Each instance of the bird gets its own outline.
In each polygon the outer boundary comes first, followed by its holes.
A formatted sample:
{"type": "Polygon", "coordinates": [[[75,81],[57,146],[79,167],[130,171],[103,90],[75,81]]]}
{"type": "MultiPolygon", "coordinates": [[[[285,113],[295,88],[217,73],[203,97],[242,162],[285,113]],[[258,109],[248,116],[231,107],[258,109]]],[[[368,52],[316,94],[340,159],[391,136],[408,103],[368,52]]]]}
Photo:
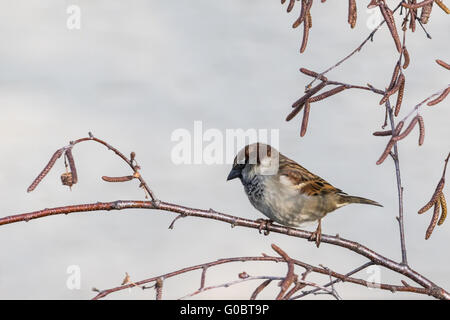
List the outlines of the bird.
{"type": "Polygon", "coordinates": [[[341,207],[355,203],[372,205],[382,207],[378,202],[358,196],[349,195],[303,167],[296,162],[283,155],[270,145],[259,143],[254,143],[246,146],[239,151],[234,159],[232,168],[227,177],[227,181],[239,178],[251,204],[269,219],[257,219],[261,224],[259,230],[266,229],[265,234],[268,234],[268,224],[275,222],[290,227],[298,227],[307,222],[318,221],[317,230],[311,234],[310,241],[315,241],[318,248],[321,240],[321,220],[329,213],[341,207]]]}

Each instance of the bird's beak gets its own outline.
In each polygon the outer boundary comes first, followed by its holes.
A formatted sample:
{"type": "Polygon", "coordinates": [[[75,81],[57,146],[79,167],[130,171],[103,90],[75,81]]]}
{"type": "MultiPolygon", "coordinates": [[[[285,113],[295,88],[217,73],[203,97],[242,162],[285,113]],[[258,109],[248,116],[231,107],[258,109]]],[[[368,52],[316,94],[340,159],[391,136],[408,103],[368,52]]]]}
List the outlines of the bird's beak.
{"type": "Polygon", "coordinates": [[[239,169],[233,168],[230,172],[227,178],[227,181],[240,177],[241,177],[241,170],[239,169]]]}

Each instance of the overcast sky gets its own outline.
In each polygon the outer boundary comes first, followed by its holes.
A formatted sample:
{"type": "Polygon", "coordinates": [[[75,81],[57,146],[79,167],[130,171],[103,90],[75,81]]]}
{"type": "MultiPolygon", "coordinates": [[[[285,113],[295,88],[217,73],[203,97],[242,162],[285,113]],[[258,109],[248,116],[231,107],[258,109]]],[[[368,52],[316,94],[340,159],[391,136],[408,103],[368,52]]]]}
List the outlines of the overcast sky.
{"type": "MultiPolygon", "coordinates": [[[[313,24],[306,53],[298,54],[303,30],[291,29],[300,8],[288,15],[278,1],[260,0],[96,1],[8,0],[0,3],[0,131],[2,156],[0,160],[1,216],[66,205],[123,199],[143,200],[144,195],[137,182],[110,185],[99,178],[103,175],[129,175],[129,168],[104,147],[91,143],[81,144],[73,150],[79,173],[79,183],[70,191],[61,185],[59,175],[65,170],[61,160],[33,193],[25,191],[56,149],[91,132],[128,154],[135,151],[145,179],[161,200],[198,208],[208,208],[251,219],[264,217],[249,204],[239,181],[225,182],[231,164],[175,164],[171,156],[175,143],[170,139],[178,128],[194,133],[194,121],[201,121],[203,130],[265,129],[278,131],[280,151],[345,192],[373,199],[383,204],[384,208],[350,205],[332,213],[322,222],[323,232],[355,240],[395,260],[400,260],[395,174],[392,160],[376,167],[376,161],[386,145],[386,139],[372,136],[384,121],[384,109],[378,105],[379,97],[371,93],[348,90],[312,106],[307,135],[300,139],[300,117],[286,124],[285,117],[309,80],[297,70],[302,66],[322,72],[358,46],[368,34],[376,16],[360,4],[356,28],[352,31],[347,23],[347,2],[341,1],[315,2],[312,12],[313,24]],[[71,4],[81,8],[81,29],[67,28],[68,8],[71,4]]],[[[94,296],[91,287],[103,289],[119,285],[127,271],[134,281],[224,257],[272,254],[270,243],[276,243],[293,257],[312,264],[322,264],[338,272],[344,273],[367,261],[348,250],[323,244],[318,250],[313,243],[272,233],[265,237],[252,230],[196,218],[179,219],[173,230],[167,230],[174,214],[159,211],[127,210],[57,216],[0,227],[0,299],[88,299],[94,296]],[[67,288],[68,269],[81,271],[80,289],[67,288]]],[[[445,288],[450,289],[449,262],[450,222],[437,227],[429,241],[423,239],[431,217],[431,212],[419,216],[416,211],[428,201],[441,175],[444,159],[449,150],[449,106],[446,102],[420,111],[426,122],[426,143],[418,148],[416,131],[400,144],[401,175],[404,183],[406,240],[410,266],[445,288]]],[[[428,40],[420,28],[406,39],[412,65],[405,71],[406,87],[401,116],[406,115],[418,102],[448,84],[448,73],[433,61],[438,58],[448,61],[449,48],[445,14],[436,7],[426,28],[434,39],[428,40]]],[[[387,86],[398,54],[387,29],[383,27],[358,55],[328,74],[330,79],[383,88],[387,86]]],[[[285,265],[249,263],[219,267],[208,272],[207,285],[237,280],[237,273],[244,271],[252,275],[285,275],[285,265]]],[[[419,298],[412,294],[373,290],[343,283],[336,288],[343,298],[419,298]]],[[[164,298],[178,298],[198,288],[200,276],[198,272],[165,282],[164,298]]],[[[197,295],[200,299],[248,298],[258,283],[250,283],[197,295]]],[[[356,275],[368,281],[378,274],[381,281],[400,284],[400,278],[383,269],[373,269],[356,275]]],[[[154,291],[136,289],[114,294],[111,298],[154,298],[154,291]]],[[[271,285],[260,297],[273,298],[278,287],[271,285]]],[[[324,283],[328,278],[312,276],[310,280],[324,283]]]]}

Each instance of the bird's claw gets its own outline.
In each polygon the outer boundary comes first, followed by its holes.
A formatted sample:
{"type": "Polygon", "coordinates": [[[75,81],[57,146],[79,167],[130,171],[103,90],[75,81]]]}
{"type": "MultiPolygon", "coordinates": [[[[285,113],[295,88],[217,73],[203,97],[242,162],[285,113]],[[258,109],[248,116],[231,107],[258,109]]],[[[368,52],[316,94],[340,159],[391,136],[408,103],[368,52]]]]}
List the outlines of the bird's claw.
{"type": "Polygon", "coordinates": [[[321,233],[322,235],[321,228],[321,222],[319,219],[319,223],[317,227],[316,231],[313,232],[309,238],[309,241],[315,241],[317,248],[319,248],[321,241],[321,233]]]}
{"type": "Polygon", "coordinates": [[[313,232],[309,239],[309,241],[315,241],[317,248],[319,248],[321,240],[321,233],[319,233],[316,231],[314,232],[313,232]]]}
{"type": "Polygon", "coordinates": [[[259,219],[255,220],[259,223],[260,223],[258,229],[258,230],[261,235],[262,231],[263,229],[264,231],[264,235],[268,236],[270,232],[269,228],[273,221],[269,219],[259,219]]]}

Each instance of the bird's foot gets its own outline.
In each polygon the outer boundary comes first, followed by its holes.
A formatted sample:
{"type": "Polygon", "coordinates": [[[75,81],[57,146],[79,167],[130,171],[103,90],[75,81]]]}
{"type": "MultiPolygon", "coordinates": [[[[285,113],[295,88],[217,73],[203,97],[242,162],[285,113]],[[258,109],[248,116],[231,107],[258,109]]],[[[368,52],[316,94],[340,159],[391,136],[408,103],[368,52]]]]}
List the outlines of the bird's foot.
{"type": "Polygon", "coordinates": [[[264,230],[264,235],[269,235],[270,231],[269,229],[268,229],[273,222],[273,220],[267,219],[261,219],[263,218],[255,220],[260,224],[258,228],[259,233],[262,233],[262,230],[264,230]]]}
{"type": "Polygon", "coordinates": [[[309,241],[315,241],[317,248],[319,248],[321,241],[321,233],[322,235],[321,228],[321,223],[320,219],[316,230],[311,235],[309,239],[309,241]]]}

